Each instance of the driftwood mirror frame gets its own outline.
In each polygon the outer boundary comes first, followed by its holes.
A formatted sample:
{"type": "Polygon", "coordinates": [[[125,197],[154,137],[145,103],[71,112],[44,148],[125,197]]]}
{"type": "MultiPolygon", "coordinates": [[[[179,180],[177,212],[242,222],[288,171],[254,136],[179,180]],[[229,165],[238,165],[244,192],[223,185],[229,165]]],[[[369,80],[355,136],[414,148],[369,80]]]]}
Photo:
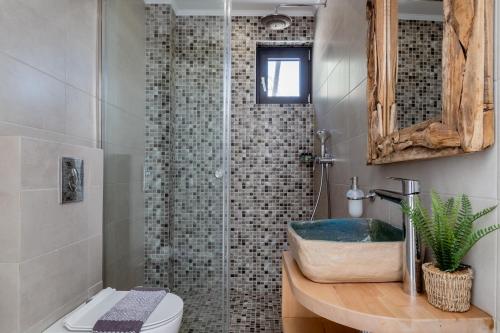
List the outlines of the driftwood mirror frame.
{"type": "Polygon", "coordinates": [[[381,164],[412,160],[449,156],[480,151],[494,144],[493,48],[493,0],[443,0],[444,14],[443,30],[442,89],[442,118],[438,120],[429,120],[400,130],[396,130],[396,112],[397,52],[398,0],[367,0],[367,18],[369,23],[368,40],[368,76],[367,83],[368,105],[368,164],[381,164]]]}

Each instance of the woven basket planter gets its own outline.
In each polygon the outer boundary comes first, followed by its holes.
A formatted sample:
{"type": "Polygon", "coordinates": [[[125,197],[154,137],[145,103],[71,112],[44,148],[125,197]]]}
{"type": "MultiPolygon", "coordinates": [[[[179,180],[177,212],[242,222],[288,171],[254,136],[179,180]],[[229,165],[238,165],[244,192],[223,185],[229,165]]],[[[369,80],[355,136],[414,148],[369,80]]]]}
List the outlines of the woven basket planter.
{"type": "Polygon", "coordinates": [[[452,312],[467,312],[470,308],[471,293],[472,285],[473,273],[472,269],[468,267],[452,273],[448,272],[444,272],[440,270],[431,263],[425,263],[422,267],[424,275],[425,287],[429,303],[442,310],[452,312]]]}

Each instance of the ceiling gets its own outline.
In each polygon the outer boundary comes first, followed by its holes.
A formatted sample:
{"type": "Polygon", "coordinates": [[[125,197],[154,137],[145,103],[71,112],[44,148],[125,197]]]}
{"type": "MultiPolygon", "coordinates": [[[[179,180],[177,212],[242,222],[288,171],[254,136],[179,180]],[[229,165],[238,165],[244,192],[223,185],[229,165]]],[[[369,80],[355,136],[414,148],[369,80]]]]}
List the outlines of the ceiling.
{"type": "Polygon", "coordinates": [[[437,21],[443,21],[443,2],[434,0],[399,0],[399,17],[402,19],[428,20],[437,21]]]}
{"type": "MultiPolygon", "coordinates": [[[[321,3],[321,0],[232,0],[232,16],[262,16],[273,12],[276,6],[283,3],[290,4],[316,4],[321,3]]],[[[147,3],[162,3],[171,4],[178,15],[223,15],[224,0],[143,0],[147,3]]],[[[294,16],[314,16],[316,8],[301,7],[303,8],[284,8],[280,9],[280,13],[285,13],[294,16]]]]}
{"type": "MultiPolygon", "coordinates": [[[[285,3],[288,4],[310,4],[312,5],[322,3],[322,0],[232,0],[232,16],[263,16],[272,13],[277,5],[285,3]]],[[[224,11],[224,0],[143,0],[147,3],[163,3],[172,5],[177,15],[223,15],[224,11]]],[[[400,17],[406,19],[435,20],[442,20],[443,3],[439,0],[399,0],[399,7],[400,17]]],[[[279,13],[284,13],[293,16],[314,16],[317,7],[312,7],[290,8],[281,8],[279,13]]],[[[352,0],[342,0],[346,2],[352,0]]]]}

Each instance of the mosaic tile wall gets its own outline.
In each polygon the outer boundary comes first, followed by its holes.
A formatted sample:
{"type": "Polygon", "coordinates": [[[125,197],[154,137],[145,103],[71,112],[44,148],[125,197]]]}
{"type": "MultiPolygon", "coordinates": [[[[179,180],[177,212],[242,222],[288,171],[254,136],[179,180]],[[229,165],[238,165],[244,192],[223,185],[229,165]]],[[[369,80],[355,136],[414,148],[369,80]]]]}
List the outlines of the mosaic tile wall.
{"type": "Polygon", "coordinates": [[[223,328],[222,251],[222,180],[215,178],[215,172],[221,164],[223,95],[223,33],[224,25],[223,17],[205,16],[176,16],[169,5],[147,5],[147,97],[146,108],[147,120],[146,169],[147,173],[146,220],[146,284],[167,287],[184,299],[185,305],[181,332],[221,332],[223,328]]]}
{"type": "Polygon", "coordinates": [[[443,30],[442,22],[407,20],[400,20],[398,28],[398,57],[398,79],[396,95],[398,112],[397,119],[399,128],[405,128],[429,119],[440,117],[442,108],[441,99],[442,73],[442,52],[443,30]]]}
{"type": "Polygon", "coordinates": [[[260,24],[258,17],[234,17],[232,23],[232,143],[230,249],[230,332],[281,332],[280,314],[281,272],[281,255],[286,246],[287,222],[307,219],[312,210],[313,192],[313,178],[311,166],[299,163],[299,153],[313,151],[313,107],[308,105],[255,105],[255,53],[257,43],[271,44],[280,42],[295,43],[312,43],[314,26],[312,17],[294,18],[291,27],[283,31],[270,31],[260,24]]]}
{"type": "Polygon", "coordinates": [[[173,73],[174,39],[175,15],[170,6],[162,5],[147,5],[146,10],[146,135],[145,160],[145,211],[146,235],[145,254],[146,258],[145,271],[145,283],[149,285],[162,286],[166,285],[170,286],[172,281],[171,270],[169,217],[171,213],[170,204],[172,155],[172,144],[173,94],[172,83],[173,73]]]}
{"type": "Polygon", "coordinates": [[[175,38],[176,49],[174,70],[175,76],[175,109],[173,121],[174,135],[172,180],[173,206],[171,218],[173,236],[172,238],[174,266],[173,289],[185,300],[185,307],[183,332],[223,332],[223,280],[222,251],[223,247],[222,230],[222,202],[223,196],[222,179],[215,178],[215,173],[222,163],[223,80],[224,68],[223,58],[224,52],[224,20],[222,16],[177,16],[175,38]]]}

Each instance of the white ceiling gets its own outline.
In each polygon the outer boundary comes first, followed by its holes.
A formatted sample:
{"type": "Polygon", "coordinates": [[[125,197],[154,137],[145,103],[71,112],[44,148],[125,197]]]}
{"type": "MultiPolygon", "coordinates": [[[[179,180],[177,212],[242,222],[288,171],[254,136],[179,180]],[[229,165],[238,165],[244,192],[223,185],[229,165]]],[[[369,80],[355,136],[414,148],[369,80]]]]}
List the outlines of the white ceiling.
{"type": "MultiPolygon", "coordinates": [[[[232,16],[262,16],[272,13],[277,5],[285,3],[290,4],[317,4],[323,2],[320,0],[232,0],[232,16]]],[[[171,4],[178,15],[222,15],[224,7],[224,0],[143,0],[147,3],[162,3],[171,4]]],[[[280,13],[284,13],[295,16],[313,16],[316,11],[316,7],[306,8],[284,8],[280,9],[280,13]]]]}
{"type": "Polygon", "coordinates": [[[428,20],[437,21],[443,21],[443,2],[434,0],[399,0],[399,17],[402,19],[428,20]]]}
{"type": "MultiPolygon", "coordinates": [[[[263,16],[272,13],[277,5],[284,3],[291,4],[315,4],[322,3],[322,0],[232,0],[232,16],[263,16]]],[[[147,3],[160,3],[171,4],[175,10],[177,15],[223,15],[224,9],[224,0],[143,0],[147,3]]],[[[436,20],[442,20],[443,5],[441,0],[399,0],[399,6],[400,18],[405,19],[436,20]]],[[[281,8],[279,12],[294,16],[313,16],[316,11],[317,7],[303,8],[281,8]]],[[[346,2],[352,0],[342,0],[346,2]]]]}

